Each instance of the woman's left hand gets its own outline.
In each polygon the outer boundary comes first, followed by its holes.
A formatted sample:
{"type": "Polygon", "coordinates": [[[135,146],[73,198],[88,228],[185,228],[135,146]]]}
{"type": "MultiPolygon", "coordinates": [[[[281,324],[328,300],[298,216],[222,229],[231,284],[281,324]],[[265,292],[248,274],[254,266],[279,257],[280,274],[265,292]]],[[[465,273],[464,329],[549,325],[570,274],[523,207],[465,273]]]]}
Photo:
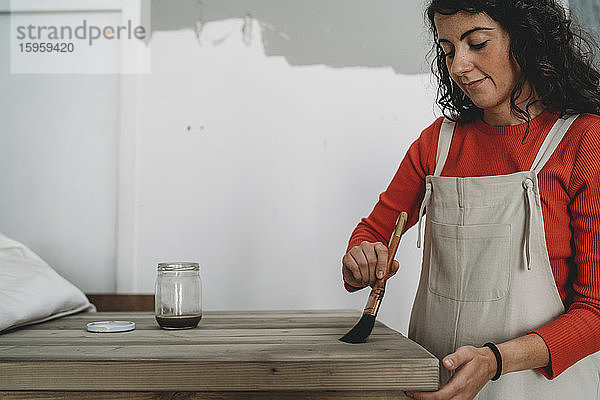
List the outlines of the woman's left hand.
{"type": "Polygon", "coordinates": [[[418,400],[444,400],[448,399],[459,400],[472,400],[483,387],[496,373],[497,365],[495,357],[492,351],[487,347],[478,348],[471,346],[464,346],[459,348],[453,353],[446,356],[443,360],[443,366],[447,369],[456,372],[448,383],[435,392],[406,392],[407,395],[418,400]]]}

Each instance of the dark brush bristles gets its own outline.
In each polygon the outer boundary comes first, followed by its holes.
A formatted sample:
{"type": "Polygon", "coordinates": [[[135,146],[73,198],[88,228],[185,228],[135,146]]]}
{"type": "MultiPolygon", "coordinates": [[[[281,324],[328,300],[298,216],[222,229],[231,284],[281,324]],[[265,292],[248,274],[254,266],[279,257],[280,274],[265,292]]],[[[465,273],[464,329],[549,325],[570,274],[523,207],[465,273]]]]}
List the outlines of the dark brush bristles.
{"type": "Polygon", "coordinates": [[[354,344],[359,343],[364,343],[372,331],[375,323],[375,316],[368,314],[363,314],[361,318],[357,324],[345,335],[339,339],[341,341],[354,344]]]}

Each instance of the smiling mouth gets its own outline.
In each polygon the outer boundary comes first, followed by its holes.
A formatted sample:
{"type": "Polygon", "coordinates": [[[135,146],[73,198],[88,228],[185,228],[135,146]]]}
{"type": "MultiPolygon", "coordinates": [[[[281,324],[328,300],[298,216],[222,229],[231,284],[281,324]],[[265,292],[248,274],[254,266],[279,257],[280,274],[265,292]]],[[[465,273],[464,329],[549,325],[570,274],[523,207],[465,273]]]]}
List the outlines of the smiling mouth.
{"type": "Polygon", "coordinates": [[[470,83],[465,83],[465,86],[468,88],[473,88],[478,86],[484,81],[488,78],[486,77],[483,78],[479,80],[475,81],[474,81],[470,83]]]}

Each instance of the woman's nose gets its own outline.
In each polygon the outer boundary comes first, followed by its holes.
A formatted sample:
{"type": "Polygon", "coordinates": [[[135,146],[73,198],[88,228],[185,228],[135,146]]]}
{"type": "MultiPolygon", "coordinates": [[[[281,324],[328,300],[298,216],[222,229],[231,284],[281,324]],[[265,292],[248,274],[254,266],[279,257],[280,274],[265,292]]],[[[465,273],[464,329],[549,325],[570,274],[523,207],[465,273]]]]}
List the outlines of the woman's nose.
{"type": "Polygon", "coordinates": [[[473,64],[471,59],[468,53],[464,51],[459,51],[456,48],[454,57],[451,66],[450,73],[455,76],[459,76],[473,69],[473,64]]]}

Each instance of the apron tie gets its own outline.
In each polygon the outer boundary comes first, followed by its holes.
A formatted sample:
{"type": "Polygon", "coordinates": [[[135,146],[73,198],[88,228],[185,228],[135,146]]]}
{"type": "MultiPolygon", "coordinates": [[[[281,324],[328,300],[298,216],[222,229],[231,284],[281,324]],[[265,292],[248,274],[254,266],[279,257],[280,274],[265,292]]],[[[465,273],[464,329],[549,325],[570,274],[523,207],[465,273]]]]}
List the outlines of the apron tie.
{"type": "Polygon", "coordinates": [[[533,182],[530,178],[523,181],[523,187],[526,191],[527,208],[526,209],[527,214],[526,219],[526,223],[527,225],[525,234],[524,247],[524,257],[526,268],[531,271],[531,254],[530,250],[531,234],[531,227],[533,222],[534,210],[534,206],[535,202],[533,188],[533,182]]]}
{"type": "Polygon", "coordinates": [[[426,207],[429,205],[431,195],[432,187],[431,183],[427,182],[429,183],[426,183],[426,189],[424,197],[420,207],[418,221],[418,228],[417,247],[420,248],[421,246],[422,226],[421,228],[422,217],[426,207]]]}

